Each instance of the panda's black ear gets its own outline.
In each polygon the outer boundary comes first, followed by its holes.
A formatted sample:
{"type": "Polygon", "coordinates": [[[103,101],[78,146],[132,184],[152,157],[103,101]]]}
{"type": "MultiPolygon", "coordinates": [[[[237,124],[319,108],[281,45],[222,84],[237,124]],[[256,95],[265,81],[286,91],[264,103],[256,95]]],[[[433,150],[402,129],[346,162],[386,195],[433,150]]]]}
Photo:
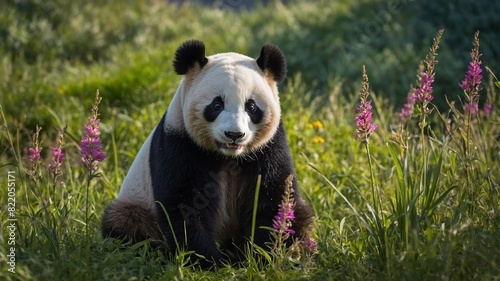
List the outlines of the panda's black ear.
{"type": "Polygon", "coordinates": [[[271,44],[267,44],[262,47],[261,52],[259,57],[256,61],[258,65],[261,69],[267,75],[271,75],[275,82],[279,82],[283,81],[286,77],[287,71],[287,67],[285,58],[282,52],[279,48],[271,44]]]}
{"type": "Polygon", "coordinates": [[[203,42],[196,40],[190,40],[185,42],[176,50],[175,57],[173,64],[175,72],[180,75],[187,74],[190,69],[194,69],[197,65],[200,69],[207,64],[208,60],[205,55],[205,46],[203,42]]]}

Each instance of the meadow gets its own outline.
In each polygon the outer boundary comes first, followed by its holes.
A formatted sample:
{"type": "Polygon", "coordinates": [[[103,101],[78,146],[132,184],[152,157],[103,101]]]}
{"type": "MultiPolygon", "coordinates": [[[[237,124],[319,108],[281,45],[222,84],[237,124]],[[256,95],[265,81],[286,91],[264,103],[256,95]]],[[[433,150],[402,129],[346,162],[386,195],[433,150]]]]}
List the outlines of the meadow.
{"type": "Polygon", "coordinates": [[[500,167],[500,121],[498,29],[500,2],[478,1],[381,1],[371,0],[353,1],[269,1],[268,6],[257,5],[252,11],[236,11],[227,5],[236,1],[221,1],[213,7],[179,6],[156,0],[134,1],[8,1],[0,3],[0,206],[0,280],[408,280],[500,280],[500,167]],[[181,250],[173,257],[149,250],[148,241],[132,245],[101,238],[99,226],[104,208],[116,197],[121,184],[139,148],[164,113],[181,79],[173,72],[172,61],[176,47],[192,37],[204,41],[208,54],[233,51],[256,57],[263,43],[277,44],[286,54],[290,75],[280,87],[282,115],[291,148],[301,192],[313,208],[315,217],[313,235],[318,249],[308,254],[282,247],[266,253],[254,248],[248,262],[238,267],[228,266],[205,272],[189,262],[189,253],[181,250]],[[104,157],[81,160],[91,131],[88,126],[99,127],[104,157]],[[95,99],[97,91],[101,99],[97,109],[95,99]],[[261,265],[255,256],[268,261],[261,265]]]}

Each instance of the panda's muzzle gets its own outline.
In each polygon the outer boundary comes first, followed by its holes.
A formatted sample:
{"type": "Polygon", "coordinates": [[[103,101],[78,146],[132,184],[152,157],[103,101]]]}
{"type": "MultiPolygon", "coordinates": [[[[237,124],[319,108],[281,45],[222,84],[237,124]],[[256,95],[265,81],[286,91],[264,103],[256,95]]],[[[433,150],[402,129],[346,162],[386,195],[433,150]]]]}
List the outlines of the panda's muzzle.
{"type": "Polygon", "coordinates": [[[234,144],[238,139],[244,138],[245,134],[246,133],[240,132],[224,131],[225,136],[232,140],[234,144]]]}
{"type": "Polygon", "coordinates": [[[238,141],[245,137],[245,133],[244,132],[240,132],[224,131],[224,134],[227,139],[231,141],[225,142],[217,141],[217,144],[220,149],[233,151],[237,151],[242,149],[244,145],[237,143],[238,141]]]}
{"type": "Polygon", "coordinates": [[[233,150],[240,150],[242,147],[243,146],[235,143],[219,143],[219,147],[222,148],[233,150]]]}
{"type": "Polygon", "coordinates": [[[238,154],[238,152],[243,151],[244,145],[238,144],[234,142],[223,143],[223,142],[216,141],[218,148],[229,153],[231,155],[235,153],[238,154]]]}

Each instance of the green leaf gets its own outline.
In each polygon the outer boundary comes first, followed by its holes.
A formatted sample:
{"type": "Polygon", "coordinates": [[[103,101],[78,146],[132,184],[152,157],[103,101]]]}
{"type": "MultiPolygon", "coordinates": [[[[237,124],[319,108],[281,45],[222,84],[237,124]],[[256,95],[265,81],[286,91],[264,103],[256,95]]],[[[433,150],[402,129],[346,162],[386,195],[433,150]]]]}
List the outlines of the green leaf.
{"type": "Polygon", "coordinates": [[[495,84],[497,88],[500,88],[500,81],[496,81],[495,84]]]}
{"type": "Polygon", "coordinates": [[[457,186],[452,186],[441,194],[433,203],[433,204],[428,208],[432,210],[447,197],[448,193],[449,193],[454,189],[459,187],[457,186]]]}
{"type": "Polygon", "coordinates": [[[395,166],[398,178],[399,186],[401,187],[405,187],[404,180],[403,166],[401,163],[399,159],[397,154],[397,150],[399,150],[399,146],[396,143],[388,142],[387,145],[395,166]]]}
{"type": "Polygon", "coordinates": [[[437,163],[426,166],[427,171],[426,172],[427,174],[423,197],[424,195],[424,208],[426,212],[432,212],[431,208],[434,204],[435,196],[438,191],[438,182],[441,172],[443,161],[442,153],[439,153],[437,163]]]}

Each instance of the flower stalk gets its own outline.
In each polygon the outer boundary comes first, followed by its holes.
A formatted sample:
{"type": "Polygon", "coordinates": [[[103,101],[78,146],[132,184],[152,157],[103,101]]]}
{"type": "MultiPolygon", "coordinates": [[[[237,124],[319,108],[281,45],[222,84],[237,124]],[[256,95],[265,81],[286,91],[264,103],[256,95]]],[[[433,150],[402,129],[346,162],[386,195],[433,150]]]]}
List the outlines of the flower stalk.
{"type": "MultiPolygon", "coordinates": [[[[482,56],[479,52],[479,31],[476,31],[473,41],[473,48],[470,53],[471,58],[464,79],[459,86],[463,89],[466,98],[466,102],[463,107],[465,115],[465,151],[466,163],[465,167],[468,186],[474,186],[472,180],[472,169],[469,163],[473,161],[472,141],[472,123],[473,119],[477,114],[479,110],[478,106],[480,85],[482,77],[482,73],[480,57],[482,56]]],[[[463,197],[468,197],[469,202],[475,202],[477,194],[476,190],[473,188],[469,190],[464,190],[463,197]]],[[[472,215],[475,208],[474,204],[471,204],[469,209],[472,215]]]]}
{"type": "Polygon", "coordinates": [[[376,125],[372,123],[372,108],[371,101],[368,101],[367,99],[369,95],[369,87],[368,76],[367,76],[365,67],[363,64],[362,75],[362,86],[360,98],[360,105],[356,109],[358,114],[355,119],[357,128],[354,138],[357,139],[359,138],[361,142],[367,144],[369,140],[371,133],[376,129],[376,125]]]}
{"type": "Polygon", "coordinates": [[[285,240],[296,232],[292,229],[292,222],[295,218],[294,211],[295,203],[293,195],[293,175],[290,175],[286,180],[285,188],[281,203],[279,204],[279,208],[278,212],[275,216],[273,222],[273,228],[277,236],[277,240],[275,246],[276,249],[281,249],[285,240]]]}
{"type": "Polygon", "coordinates": [[[467,103],[463,106],[468,115],[472,116],[476,115],[478,111],[478,107],[479,93],[482,76],[482,71],[480,57],[483,55],[479,53],[479,31],[476,31],[473,42],[473,48],[471,52],[470,51],[471,59],[468,68],[463,81],[461,82],[460,86],[464,91],[466,97],[467,103]]]}
{"type": "Polygon", "coordinates": [[[92,116],[88,118],[89,122],[85,127],[85,132],[81,142],[81,160],[88,173],[87,179],[86,194],[85,230],[87,239],[88,239],[89,219],[89,190],[92,179],[97,176],[97,173],[100,163],[105,159],[106,155],[102,150],[102,142],[100,138],[100,133],[99,126],[100,120],[97,118],[99,114],[98,111],[98,107],[101,100],[99,96],[99,92],[98,90],[92,107],[92,116]]]}
{"type": "Polygon", "coordinates": [[[53,179],[52,186],[53,184],[53,191],[55,191],[55,189],[57,182],[58,177],[62,175],[63,174],[62,169],[61,167],[64,160],[65,156],[62,149],[64,142],[64,135],[67,129],[67,124],[59,134],[57,146],[53,148],[53,158],[51,162],[48,167],[48,172],[52,175],[53,179]]]}
{"type": "Polygon", "coordinates": [[[375,189],[374,170],[373,172],[372,160],[369,148],[369,139],[371,134],[376,128],[376,124],[372,123],[372,111],[371,101],[366,100],[369,96],[369,81],[365,66],[363,64],[362,71],[362,78],[360,100],[360,104],[357,108],[358,116],[355,118],[357,129],[354,139],[358,139],[359,137],[361,143],[364,144],[366,151],[368,159],[370,171],[370,179],[372,195],[372,202],[374,209],[377,214],[379,213],[379,207],[381,206],[380,197],[380,191],[375,189]]]}
{"type": "Polygon", "coordinates": [[[31,179],[36,183],[40,177],[38,173],[38,168],[41,162],[41,153],[42,149],[39,145],[39,135],[42,128],[37,125],[35,133],[33,135],[32,145],[33,146],[28,149],[28,158],[31,164],[30,170],[27,172],[31,179]]]}
{"type": "Polygon", "coordinates": [[[85,132],[83,137],[81,141],[81,159],[85,167],[89,173],[89,179],[93,177],[96,173],[98,169],[100,163],[105,159],[106,155],[102,150],[102,142],[100,138],[100,131],[99,129],[100,119],[97,118],[99,114],[98,111],[98,107],[101,100],[98,90],[96,96],[93,106],[92,104],[92,116],[88,118],[88,123],[85,127],[85,132]]]}
{"type": "Polygon", "coordinates": [[[414,91],[414,95],[415,102],[420,114],[420,118],[419,127],[421,128],[422,136],[423,138],[423,132],[426,125],[426,116],[430,114],[433,110],[428,108],[429,104],[434,98],[432,95],[433,91],[432,83],[433,84],[435,76],[434,68],[438,61],[436,60],[437,52],[439,46],[440,40],[445,30],[441,29],[438,33],[434,39],[433,44],[430,49],[425,59],[424,63],[425,69],[418,77],[417,82],[417,87],[414,91]]]}

